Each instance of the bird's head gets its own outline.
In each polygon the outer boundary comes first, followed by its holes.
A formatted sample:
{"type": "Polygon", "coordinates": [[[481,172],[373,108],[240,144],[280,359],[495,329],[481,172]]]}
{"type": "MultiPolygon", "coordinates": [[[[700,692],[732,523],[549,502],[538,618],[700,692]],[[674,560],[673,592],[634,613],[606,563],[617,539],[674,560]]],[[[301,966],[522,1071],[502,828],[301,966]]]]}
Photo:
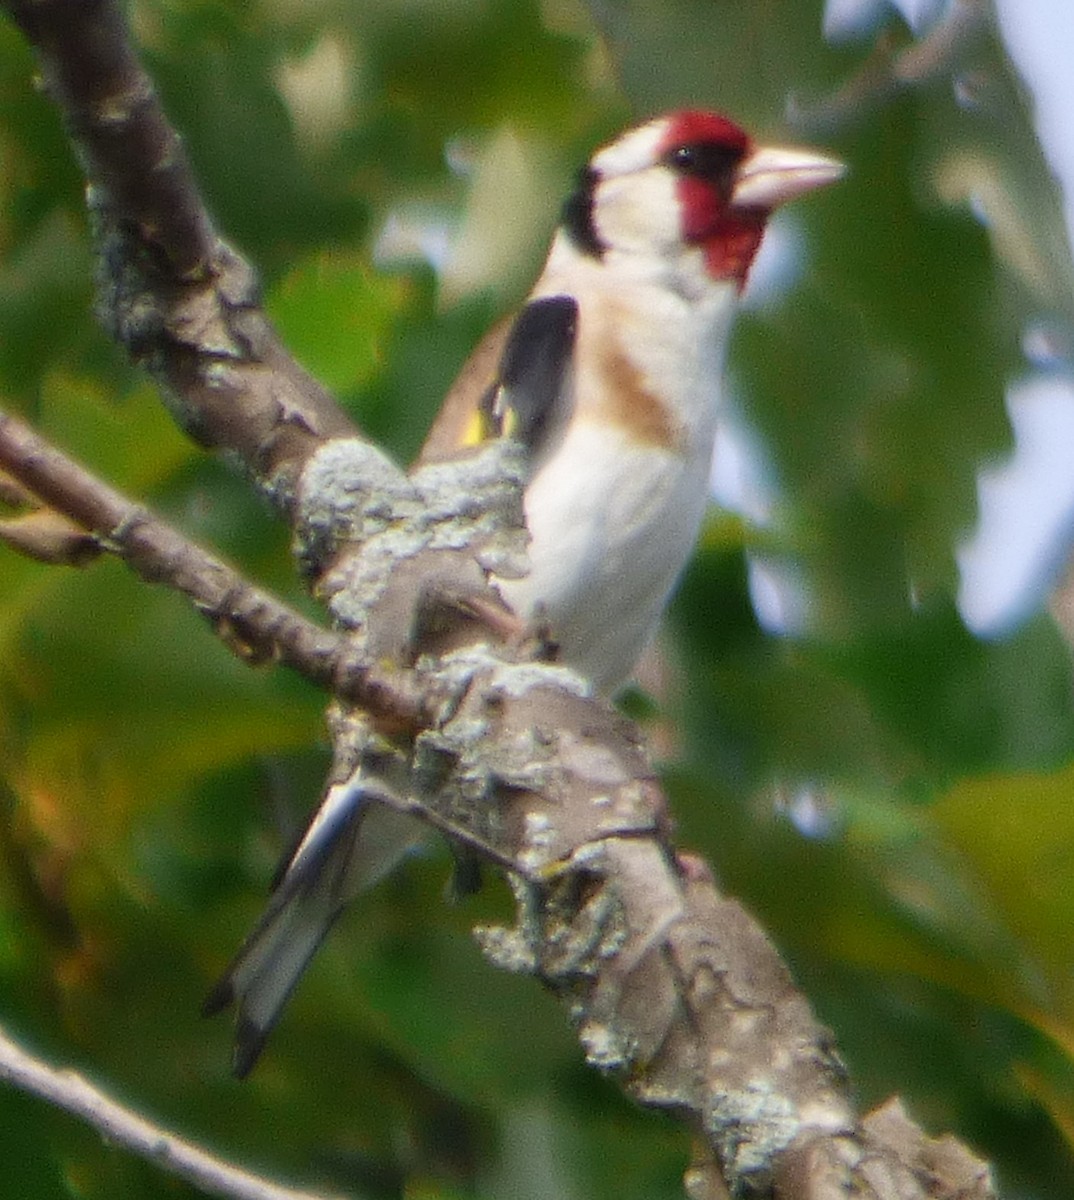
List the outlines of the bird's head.
{"type": "Polygon", "coordinates": [[[581,252],[602,259],[608,252],[674,261],[694,250],[709,278],[743,285],[772,210],[792,198],[838,179],[845,170],[840,162],[812,151],[756,146],[742,129],[725,117],[708,111],[680,110],[632,128],[598,151],[581,173],[577,189],[565,205],[563,223],[569,237],[581,252]]]}

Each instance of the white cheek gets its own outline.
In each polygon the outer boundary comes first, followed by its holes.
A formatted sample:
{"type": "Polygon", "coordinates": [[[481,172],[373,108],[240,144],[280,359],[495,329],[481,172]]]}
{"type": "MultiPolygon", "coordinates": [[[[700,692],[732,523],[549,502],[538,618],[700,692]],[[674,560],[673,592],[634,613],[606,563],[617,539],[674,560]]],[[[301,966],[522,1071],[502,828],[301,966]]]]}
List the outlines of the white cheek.
{"type": "Polygon", "coordinates": [[[675,177],[665,167],[654,167],[647,170],[603,180],[597,187],[594,210],[594,219],[598,235],[605,244],[614,248],[631,251],[642,251],[681,244],[681,229],[675,177]]]}

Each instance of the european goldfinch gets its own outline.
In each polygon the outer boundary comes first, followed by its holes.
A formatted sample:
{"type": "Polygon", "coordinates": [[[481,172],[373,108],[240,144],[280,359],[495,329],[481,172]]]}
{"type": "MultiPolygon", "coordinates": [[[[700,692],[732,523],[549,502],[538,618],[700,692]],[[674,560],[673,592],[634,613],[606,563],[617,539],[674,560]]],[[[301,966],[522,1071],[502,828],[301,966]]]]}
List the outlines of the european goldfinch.
{"type": "MultiPolygon", "coordinates": [[[[530,536],[530,571],[524,578],[493,580],[517,615],[548,628],[563,660],[608,694],[629,677],[691,552],[706,504],[725,349],[734,310],[774,207],[841,177],[842,164],[811,151],[757,147],[739,126],[712,112],[688,110],[668,114],[629,130],[594,155],[566,203],[543,270],[521,312],[486,335],[449,393],[422,449],[419,463],[452,457],[484,438],[509,434],[523,443],[532,466],[523,502],[530,536]]],[[[238,999],[239,1018],[234,1070],[246,1075],[306,965],[347,900],[382,873],[369,841],[396,842],[398,815],[376,803],[358,782],[332,786],[283,870],[266,913],[205,1004],[211,1013],[238,999]]]]}
{"type": "Polygon", "coordinates": [[[707,497],[724,354],[733,312],[773,207],[841,176],[842,164],[813,152],[755,147],[743,131],[724,117],[704,111],[680,111],[648,122],[625,133],[593,156],[566,205],[545,266],[522,311],[487,336],[450,391],[421,452],[421,461],[452,456],[475,438],[506,431],[529,449],[533,471],[524,495],[531,569],[524,579],[499,581],[499,588],[518,615],[547,623],[565,661],[609,693],[628,678],[654,629],[695,542],[707,497]]]}

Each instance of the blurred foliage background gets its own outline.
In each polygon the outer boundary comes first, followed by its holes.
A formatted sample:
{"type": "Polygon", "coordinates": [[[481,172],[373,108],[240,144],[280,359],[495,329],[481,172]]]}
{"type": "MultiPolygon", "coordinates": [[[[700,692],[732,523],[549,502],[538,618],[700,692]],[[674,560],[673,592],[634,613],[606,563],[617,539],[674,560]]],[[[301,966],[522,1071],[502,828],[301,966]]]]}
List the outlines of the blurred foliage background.
{"type": "MultiPolygon", "coordinates": [[[[1046,1200],[1074,1195],[1074,743],[1069,652],[1040,604],[989,641],[970,633],[958,612],[955,548],[975,524],[978,470],[1011,450],[1004,389],[1027,370],[1021,338],[1032,321],[1073,329],[1070,251],[1023,91],[980,3],[978,31],[917,43],[893,7],[848,40],[825,39],[817,1],[617,0],[137,0],[131,11],[137,36],[223,230],[262,270],[270,309],[299,356],[400,459],[412,454],[445,387],[488,322],[526,291],[572,173],[600,140],[634,117],[681,104],[724,108],[761,136],[825,144],[852,164],[849,179],[785,215],[735,335],[731,421],[763,467],[760,497],[714,513],[668,622],[665,683],[649,712],[685,844],[703,852],[765,923],[841,1044],[864,1106],[898,1091],[930,1130],[951,1129],[996,1161],[1004,1195],[1046,1200]],[[776,581],[788,619],[758,621],[749,597],[776,581]]],[[[314,801],[327,760],[319,695],[295,678],[240,666],[173,596],[138,585],[112,562],[76,574],[4,554],[0,563],[0,1019],[34,1048],[84,1071],[157,1119],[263,1171],[363,1197],[678,1197],[689,1145],[671,1123],[634,1110],[586,1067],[560,1010],[530,985],[484,966],[467,930],[511,908],[498,884],[459,908],[443,902],[446,855],[412,862],[351,910],[315,963],[250,1081],[231,1080],[227,1020],[201,1021],[198,1004],[257,915],[276,859],[314,801]]],[[[186,444],[95,324],[80,178],[17,31],[0,23],[0,397],[63,447],[297,603],[284,531],[224,468],[186,444]]],[[[0,1090],[0,1177],[9,1196],[131,1198],[194,1195],[32,1100],[0,1090]]]]}

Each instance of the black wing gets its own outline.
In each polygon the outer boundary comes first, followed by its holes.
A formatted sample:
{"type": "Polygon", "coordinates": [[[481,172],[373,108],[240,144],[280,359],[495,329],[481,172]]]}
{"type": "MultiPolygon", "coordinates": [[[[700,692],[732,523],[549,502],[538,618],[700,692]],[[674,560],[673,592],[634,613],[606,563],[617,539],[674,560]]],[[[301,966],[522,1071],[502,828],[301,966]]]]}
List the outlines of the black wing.
{"type": "Polygon", "coordinates": [[[521,310],[508,335],[501,357],[496,380],[481,399],[480,406],[492,436],[507,435],[519,440],[535,458],[539,456],[568,418],[571,405],[568,376],[575,343],[578,308],[576,301],[569,296],[552,296],[530,302],[521,310]]]}

